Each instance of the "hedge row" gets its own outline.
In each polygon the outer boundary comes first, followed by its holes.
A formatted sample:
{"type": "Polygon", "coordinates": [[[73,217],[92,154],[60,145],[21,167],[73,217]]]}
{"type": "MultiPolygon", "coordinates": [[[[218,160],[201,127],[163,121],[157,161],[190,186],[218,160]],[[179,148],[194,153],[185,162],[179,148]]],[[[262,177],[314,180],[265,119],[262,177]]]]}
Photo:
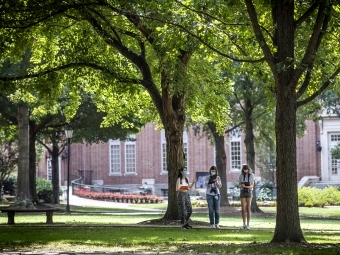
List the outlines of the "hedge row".
{"type": "Polygon", "coordinates": [[[327,186],[329,187],[323,189],[319,189],[314,187],[307,187],[299,188],[298,191],[298,200],[299,206],[312,207],[322,207],[327,206],[340,205],[340,191],[338,187],[331,186],[327,186]]]}

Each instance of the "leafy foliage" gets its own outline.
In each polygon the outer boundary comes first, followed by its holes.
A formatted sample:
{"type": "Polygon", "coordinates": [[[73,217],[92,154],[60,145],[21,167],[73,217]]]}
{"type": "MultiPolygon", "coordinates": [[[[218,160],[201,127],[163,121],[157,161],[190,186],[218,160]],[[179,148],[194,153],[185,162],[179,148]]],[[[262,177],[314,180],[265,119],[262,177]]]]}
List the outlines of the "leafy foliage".
{"type": "Polygon", "coordinates": [[[16,177],[11,175],[3,181],[3,186],[4,194],[7,194],[12,196],[16,195],[16,191],[17,181],[16,177]]]}
{"type": "MultiPolygon", "coordinates": [[[[51,203],[52,201],[52,183],[46,179],[38,178],[36,180],[36,187],[38,199],[44,203],[51,203]]],[[[59,193],[62,194],[62,190],[60,189],[59,193]]]]}
{"type": "Polygon", "coordinates": [[[323,189],[319,189],[314,187],[307,187],[299,188],[298,193],[299,206],[316,207],[321,207],[333,205],[340,205],[340,192],[339,188],[332,186],[327,186],[329,187],[323,189]]]}

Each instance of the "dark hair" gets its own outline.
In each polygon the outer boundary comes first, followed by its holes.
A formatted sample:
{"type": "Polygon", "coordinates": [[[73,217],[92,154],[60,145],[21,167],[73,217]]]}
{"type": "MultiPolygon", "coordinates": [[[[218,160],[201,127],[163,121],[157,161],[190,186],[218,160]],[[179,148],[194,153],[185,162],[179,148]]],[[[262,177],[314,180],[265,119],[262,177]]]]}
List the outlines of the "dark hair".
{"type": "Polygon", "coordinates": [[[252,173],[252,169],[246,164],[243,164],[241,172],[244,174],[244,170],[248,170],[248,173],[251,174],[252,173]]]}
{"type": "MultiPolygon", "coordinates": [[[[182,185],[182,178],[183,176],[182,171],[186,170],[186,167],[184,166],[180,168],[179,167],[178,178],[180,178],[180,182],[182,185]]],[[[186,176],[185,178],[186,181],[189,185],[189,182],[186,176]]]]}
{"type": "Polygon", "coordinates": [[[218,171],[216,166],[211,166],[209,171],[209,175],[210,174],[212,170],[216,170],[216,175],[218,175],[218,171]]]}

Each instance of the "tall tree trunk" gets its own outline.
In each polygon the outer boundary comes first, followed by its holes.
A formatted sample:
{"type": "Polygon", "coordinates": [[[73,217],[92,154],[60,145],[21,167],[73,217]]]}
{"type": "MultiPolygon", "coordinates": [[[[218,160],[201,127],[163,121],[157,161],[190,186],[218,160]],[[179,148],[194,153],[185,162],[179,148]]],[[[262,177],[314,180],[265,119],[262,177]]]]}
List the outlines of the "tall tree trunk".
{"type": "Polygon", "coordinates": [[[183,132],[184,122],[181,123],[177,123],[181,125],[172,125],[171,124],[172,128],[165,129],[165,133],[167,145],[167,156],[168,178],[168,204],[166,212],[164,216],[165,219],[179,219],[179,214],[177,202],[176,182],[178,178],[178,169],[184,165],[183,137],[183,132]]]}
{"type": "Polygon", "coordinates": [[[58,204],[60,203],[59,196],[59,163],[58,159],[59,155],[59,150],[58,139],[54,136],[58,136],[57,135],[53,135],[53,139],[52,156],[52,163],[51,161],[52,167],[52,203],[54,204],[58,204]]]}
{"type": "MultiPolygon", "coordinates": [[[[246,122],[245,127],[245,138],[244,142],[246,146],[246,157],[247,163],[251,168],[252,169],[254,174],[256,173],[255,166],[255,156],[254,135],[253,120],[252,116],[253,112],[253,107],[252,102],[250,98],[246,98],[244,101],[245,121],[246,122]]],[[[256,197],[256,188],[254,188],[253,191],[253,198],[251,204],[251,211],[254,212],[261,212],[257,204],[256,197]]],[[[247,89],[251,88],[252,84],[248,76],[247,79],[247,83],[250,87],[247,89]]]]}
{"type": "Polygon", "coordinates": [[[216,166],[218,170],[218,173],[221,179],[221,181],[223,185],[221,189],[220,188],[221,200],[221,205],[224,206],[229,206],[230,204],[228,199],[227,188],[227,181],[226,164],[227,156],[226,158],[225,145],[225,137],[220,135],[216,132],[216,126],[214,123],[210,122],[208,124],[210,130],[213,135],[215,143],[216,157],[216,166]]]}
{"type": "Polygon", "coordinates": [[[23,199],[27,199],[31,200],[30,191],[29,165],[29,113],[27,104],[23,102],[18,102],[18,131],[19,129],[18,147],[19,154],[18,163],[17,189],[16,200],[19,201],[23,199]]]}
{"type": "Polygon", "coordinates": [[[301,230],[299,214],[297,187],[296,147],[296,112],[297,108],[296,103],[296,85],[297,81],[293,80],[294,74],[294,67],[286,60],[294,59],[294,1],[286,1],[282,0],[274,2],[273,9],[274,19],[277,25],[276,29],[277,39],[276,43],[278,48],[276,58],[277,64],[283,66],[288,65],[287,69],[277,73],[275,77],[276,93],[276,115],[275,124],[276,138],[277,168],[277,212],[275,232],[272,242],[305,242],[303,234],[301,230]]]}
{"type": "Polygon", "coordinates": [[[290,89],[284,89],[284,91],[278,91],[276,111],[276,134],[277,146],[276,150],[277,156],[277,170],[276,174],[277,188],[277,212],[275,233],[272,242],[305,242],[300,225],[297,188],[296,145],[296,107],[295,92],[288,93],[290,89]]]}
{"type": "MultiPolygon", "coordinates": [[[[176,182],[178,178],[178,171],[180,167],[184,166],[183,135],[185,120],[185,91],[179,91],[173,95],[173,87],[170,83],[182,82],[175,79],[175,81],[170,78],[171,70],[164,68],[161,73],[162,97],[161,104],[161,109],[158,107],[160,106],[159,101],[155,98],[155,94],[150,93],[150,95],[154,100],[156,106],[161,118],[165,131],[167,146],[167,156],[168,178],[168,203],[167,210],[164,216],[165,219],[175,220],[179,219],[179,214],[177,202],[176,182]]],[[[176,73],[181,73],[184,78],[186,74],[186,69],[190,60],[191,54],[182,50],[181,53],[178,57],[179,65],[177,66],[176,73]]]]}
{"type": "Polygon", "coordinates": [[[29,180],[30,186],[29,184],[30,194],[31,198],[34,203],[39,203],[36,190],[36,150],[35,146],[36,140],[35,126],[34,122],[29,122],[29,180]]]}

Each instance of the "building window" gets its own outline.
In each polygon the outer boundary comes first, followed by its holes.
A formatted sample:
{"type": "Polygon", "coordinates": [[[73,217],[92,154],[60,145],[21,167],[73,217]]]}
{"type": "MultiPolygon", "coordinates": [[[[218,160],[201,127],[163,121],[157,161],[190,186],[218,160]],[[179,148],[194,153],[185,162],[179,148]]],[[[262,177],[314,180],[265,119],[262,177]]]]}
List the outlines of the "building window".
{"type": "Polygon", "coordinates": [[[340,141],[340,134],[334,134],[336,135],[331,135],[331,141],[340,141]]]}
{"type": "Polygon", "coordinates": [[[126,173],[129,174],[136,173],[136,159],[135,144],[131,144],[129,141],[125,146],[126,165],[126,173]]]}
{"type": "Polygon", "coordinates": [[[167,171],[167,163],[166,158],[167,160],[166,147],[166,143],[162,143],[162,171],[165,172],[167,171]]]}
{"type": "Polygon", "coordinates": [[[233,141],[235,142],[231,142],[230,148],[231,154],[230,159],[231,157],[231,171],[240,170],[241,166],[241,146],[239,141],[233,141]]]}
{"type": "Polygon", "coordinates": [[[47,180],[52,181],[52,162],[51,157],[48,157],[47,160],[47,180]]]}
{"type": "Polygon", "coordinates": [[[188,155],[187,150],[187,143],[183,142],[183,151],[185,155],[184,163],[184,167],[185,165],[189,171],[188,167],[188,163],[187,165],[188,161],[188,158],[187,160],[188,155]]]}
{"type": "Polygon", "coordinates": [[[120,142],[121,141],[118,140],[110,142],[110,174],[121,174],[121,161],[120,142]]]}
{"type": "Polygon", "coordinates": [[[337,176],[338,174],[338,170],[340,167],[340,160],[336,159],[333,159],[333,157],[331,162],[332,162],[331,168],[332,167],[331,175],[333,176],[337,176]]]}

